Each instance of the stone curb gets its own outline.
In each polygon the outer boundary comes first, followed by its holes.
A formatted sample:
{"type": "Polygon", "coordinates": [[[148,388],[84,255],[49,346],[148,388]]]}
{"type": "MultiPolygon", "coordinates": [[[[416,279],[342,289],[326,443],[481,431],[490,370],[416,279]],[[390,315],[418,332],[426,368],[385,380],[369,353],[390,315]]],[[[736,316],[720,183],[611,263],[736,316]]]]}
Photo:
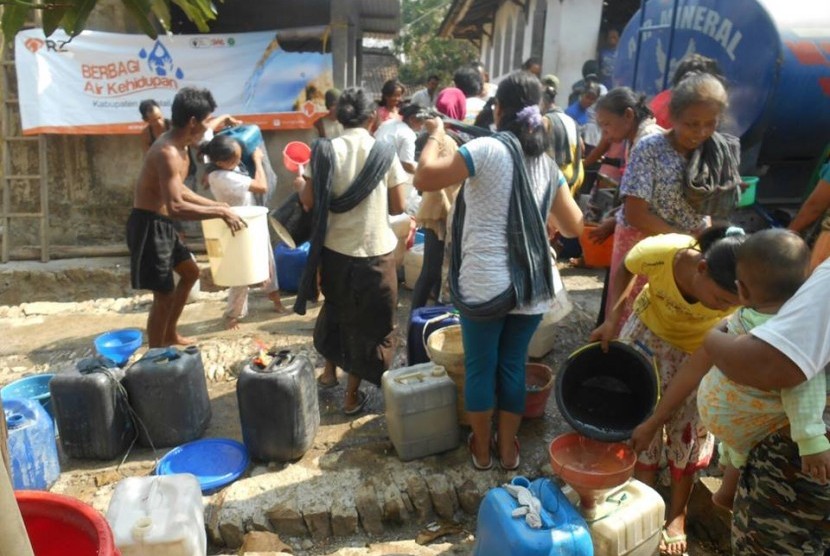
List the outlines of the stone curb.
{"type": "Polygon", "coordinates": [[[321,469],[313,469],[294,464],[279,471],[265,473],[236,482],[208,501],[206,509],[206,526],[211,543],[234,549],[242,545],[244,535],[251,531],[271,531],[283,538],[311,539],[315,546],[331,539],[352,536],[362,531],[371,537],[377,537],[395,528],[409,523],[426,524],[437,518],[449,520],[457,518],[460,511],[473,517],[477,512],[480,501],[489,489],[507,482],[511,476],[502,471],[478,472],[468,466],[441,464],[433,457],[411,462],[403,462],[369,453],[354,454],[359,448],[349,454],[349,459],[361,459],[364,468],[374,469],[370,475],[358,468],[347,468],[339,462],[321,463],[321,469]]]}

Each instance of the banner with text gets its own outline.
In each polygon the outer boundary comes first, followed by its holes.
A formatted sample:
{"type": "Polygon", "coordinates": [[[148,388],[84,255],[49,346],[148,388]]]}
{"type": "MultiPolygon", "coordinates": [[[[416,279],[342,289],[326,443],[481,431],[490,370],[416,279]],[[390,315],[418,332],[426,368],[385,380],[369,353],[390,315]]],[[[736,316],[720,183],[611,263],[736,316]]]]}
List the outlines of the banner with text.
{"type": "MultiPolygon", "coordinates": [[[[122,134],[139,133],[145,125],[141,120],[137,105],[144,99],[156,99],[166,117],[170,117],[170,106],[177,91],[186,86],[205,87],[211,91],[218,105],[216,114],[227,113],[267,130],[310,128],[325,110],[323,100],[325,91],[332,87],[332,54],[318,51],[286,50],[280,46],[280,33],[294,33],[298,30],[231,34],[160,36],[156,41],[146,36],[86,31],[71,40],[61,30],[46,38],[40,28],[18,32],[15,44],[15,59],[23,134],[29,135],[43,133],[68,134],[122,134]]],[[[324,38],[325,28],[317,28],[311,31],[324,38]]]]}

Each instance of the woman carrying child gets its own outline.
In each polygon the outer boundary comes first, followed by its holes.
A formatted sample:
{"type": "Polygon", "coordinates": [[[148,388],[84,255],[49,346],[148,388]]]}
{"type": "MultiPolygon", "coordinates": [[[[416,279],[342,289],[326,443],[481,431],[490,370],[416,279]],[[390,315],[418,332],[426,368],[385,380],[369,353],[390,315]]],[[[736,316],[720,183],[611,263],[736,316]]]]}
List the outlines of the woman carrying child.
{"type": "MultiPolygon", "coordinates": [[[[240,143],[228,135],[217,135],[203,147],[203,153],[207,155],[212,165],[208,174],[208,184],[215,199],[231,206],[251,206],[255,205],[253,194],[265,194],[268,188],[264,169],[262,164],[263,152],[259,147],[251,154],[254,162],[254,177],[250,176],[241,161],[242,151],[240,143]]],[[[229,288],[227,305],[224,315],[227,329],[239,329],[239,320],[248,314],[248,296],[249,286],[235,286],[229,288]]],[[[264,290],[274,305],[275,310],[280,313],[286,311],[281,302],[273,252],[268,248],[269,278],[263,285],[264,290]]]]}
{"type": "MultiPolygon", "coordinates": [[[[707,332],[732,312],[739,302],[735,282],[735,265],[737,248],[743,240],[743,235],[726,237],[726,228],[711,228],[696,238],[681,234],[666,234],[647,238],[634,246],[616,272],[609,288],[610,301],[604,323],[591,334],[591,339],[601,341],[605,347],[616,335],[625,301],[637,276],[646,276],[647,285],[636,298],[634,311],[624,324],[619,338],[625,341],[635,341],[646,348],[655,359],[660,376],[661,390],[668,388],[682,364],[700,347],[707,332]]],[[[686,550],[685,522],[686,508],[693,484],[695,471],[707,467],[713,450],[713,437],[700,425],[695,396],[687,397],[665,424],[667,440],[665,448],[671,474],[671,494],[661,545],[661,554],[683,554],[686,550]]],[[[659,434],[639,456],[635,473],[637,479],[651,486],[656,484],[658,468],[664,448],[663,435],[659,434]]]]}
{"type": "MultiPolygon", "coordinates": [[[[696,388],[700,418],[705,427],[720,440],[720,462],[725,468],[722,486],[713,496],[713,503],[731,510],[739,476],[739,468],[743,466],[751,449],[769,435],[789,426],[789,435],[797,444],[805,470],[817,466],[830,471],[830,442],[825,435],[825,425],[822,418],[826,393],[825,373],[821,373],[795,387],[769,391],[742,385],[729,380],[720,370],[712,367],[712,360],[702,347],[679,369],[675,378],[663,394],[652,416],[635,429],[631,439],[635,451],[647,448],[659,428],[696,388]]],[[[752,234],[739,248],[736,269],[738,292],[742,307],[727,320],[727,330],[733,334],[745,334],[770,319],[801,286],[809,274],[810,253],[806,243],[794,233],[779,229],[769,229],[752,234]]]]}

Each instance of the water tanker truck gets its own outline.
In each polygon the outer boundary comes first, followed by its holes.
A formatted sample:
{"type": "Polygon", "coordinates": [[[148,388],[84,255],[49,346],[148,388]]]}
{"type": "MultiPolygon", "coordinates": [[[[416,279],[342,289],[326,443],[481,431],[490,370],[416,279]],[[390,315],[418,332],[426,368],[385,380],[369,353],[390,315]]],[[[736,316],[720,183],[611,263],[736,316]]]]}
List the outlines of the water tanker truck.
{"type": "Polygon", "coordinates": [[[742,174],[760,176],[757,197],[765,206],[795,206],[806,196],[811,175],[830,141],[830,2],[826,0],[644,0],[641,8],[631,19],[621,35],[613,80],[615,86],[626,85],[651,96],[668,87],[679,59],[691,53],[699,53],[717,61],[728,83],[729,108],[720,129],[740,137],[742,148],[742,174]]]}

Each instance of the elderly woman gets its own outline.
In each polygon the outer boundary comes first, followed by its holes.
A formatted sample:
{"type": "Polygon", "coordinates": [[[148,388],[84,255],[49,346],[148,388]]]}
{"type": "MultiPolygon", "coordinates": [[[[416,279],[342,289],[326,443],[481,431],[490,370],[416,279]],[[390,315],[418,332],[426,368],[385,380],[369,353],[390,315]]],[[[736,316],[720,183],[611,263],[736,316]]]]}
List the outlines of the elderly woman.
{"type": "Polygon", "coordinates": [[[544,313],[550,308],[554,293],[551,261],[546,226],[548,218],[566,237],[581,234],[583,219],[556,164],[545,152],[547,141],[539,108],[542,93],[540,81],[531,73],[519,70],[502,79],[496,92],[495,117],[500,134],[469,141],[452,157],[439,158],[444,132],[440,119],[427,121],[429,136],[415,175],[415,186],[422,191],[433,191],[467,180],[457,199],[453,218],[450,287],[454,304],[461,314],[462,337],[465,351],[465,406],[472,430],[467,440],[474,468],[484,470],[494,466],[490,446],[495,446],[495,455],[504,470],[515,470],[520,464],[518,433],[525,407],[525,368],[529,342],[544,313]],[[498,411],[498,431],[494,438],[490,435],[493,412],[498,411]]]}
{"type": "Polygon", "coordinates": [[[342,92],[337,105],[337,116],[344,129],[341,136],[331,140],[321,139],[314,143],[311,162],[306,168],[306,175],[294,181],[304,208],[313,211],[313,227],[310,253],[294,309],[298,314],[304,314],[306,300],[315,298],[318,265],[321,273],[321,288],[325,298],[314,329],[314,346],[325,358],[325,369],[318,381],[322,387],[337,384],[336,367],[341,367],[348,375],[343,410],[348,416],[357,413],[365,406],[367,395],[358,389],[363,379],[379,386],[382,373],[390,366],[394,350],[393,336],[397,298],[397,279],[394,256],[397,239],[388,222],[388,214],[401,214],[404,207],[403,184],[408,180],[392,145],[375,141],[368,130],[376,118],[373,104],[362,89],[352,88],[342,92]]]}
{"type": "MultiPolygon", "coordinates": [[[[708,74],[691,73],[673,89],[670,107],[673,129],[667,132],[651,134],[641,138],[632,151],[624,172],[620,187],[622,206],[616,217],[610,283],[613,283],[616,270],[634,245],[648,236],[667,233],[680,233],[689,234],[701,230],[707,226],[709,219],[690,203],[684,191],[687,187],[685,176],[693,153],[712,138],[727,105],[727,94],[720,80],[708,74]]],[[[631,313],[633,300],[645,284],[637,281],[631,295],[627,295],[620,322],[624,322],[631,313]]]]}

